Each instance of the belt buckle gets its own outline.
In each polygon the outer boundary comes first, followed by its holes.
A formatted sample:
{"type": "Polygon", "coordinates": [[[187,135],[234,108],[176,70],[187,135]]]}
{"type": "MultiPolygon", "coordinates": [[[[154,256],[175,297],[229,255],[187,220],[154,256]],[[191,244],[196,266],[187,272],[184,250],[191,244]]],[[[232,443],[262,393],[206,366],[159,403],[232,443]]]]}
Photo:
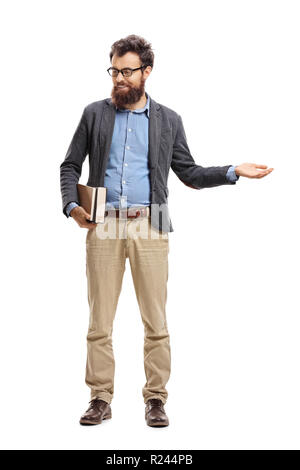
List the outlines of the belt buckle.
{"type": "Polygon", "coordinates": [[[128,218],[136,218],[140,216],[141,211],[139,208],[138,210],[134,208],[128,208],[128,212],[127,214],[128,218]],[[132,215],[130,215],[130,211],[131,213],[134,209],[135,213],[132,215]]]}

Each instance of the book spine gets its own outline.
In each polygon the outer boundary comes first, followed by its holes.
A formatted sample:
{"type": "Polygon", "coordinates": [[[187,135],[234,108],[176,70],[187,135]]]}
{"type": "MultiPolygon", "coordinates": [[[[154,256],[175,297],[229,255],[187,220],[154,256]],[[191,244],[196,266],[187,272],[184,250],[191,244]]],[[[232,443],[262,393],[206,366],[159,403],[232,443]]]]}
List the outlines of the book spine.
{"type": "Polygon", "coordinates": [[[94,188],[96,189],[93,192],[93,212],[91,213],[92,217],[92,221],[95,222],[96,222],[97,209],[98,203],[98,188],[94,188]]]}

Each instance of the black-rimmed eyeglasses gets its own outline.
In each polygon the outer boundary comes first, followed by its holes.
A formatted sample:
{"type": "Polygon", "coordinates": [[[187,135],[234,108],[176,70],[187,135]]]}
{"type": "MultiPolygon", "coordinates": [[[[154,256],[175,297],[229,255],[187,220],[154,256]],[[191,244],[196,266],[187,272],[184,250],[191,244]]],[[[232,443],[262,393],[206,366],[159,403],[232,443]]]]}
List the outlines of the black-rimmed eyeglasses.
{"type": "Polygon", "coordinates": [[[116,68],[112,67],[108,68],[107,71],[111,77],[116,78],[118,75],[120,71],[124,78],[125,77],[130,77],[132,74],[134,72],[141,69],[141,70],[147,67],[148,66],[144,65],[142,66],[137,68],[131,69],[133,68],[124,68],[120,70],[116,68]]]}

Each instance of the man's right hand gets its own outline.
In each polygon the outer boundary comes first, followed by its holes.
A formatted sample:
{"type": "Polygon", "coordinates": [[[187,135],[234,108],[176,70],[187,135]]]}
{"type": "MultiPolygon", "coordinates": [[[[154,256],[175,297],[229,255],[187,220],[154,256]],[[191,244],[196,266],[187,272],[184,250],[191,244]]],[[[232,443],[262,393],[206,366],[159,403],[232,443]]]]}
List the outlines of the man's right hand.
{"type": "Polygon", "coordinates": [[[90,214],[85,211],[82,206],[77,206],[71,210],[70,214],[72,217],[77,223],[81,228],[85,228],[92,229],[96,227],[97,225],[96,223],[90,222],[86,219],[90,219],[90,214]]]}

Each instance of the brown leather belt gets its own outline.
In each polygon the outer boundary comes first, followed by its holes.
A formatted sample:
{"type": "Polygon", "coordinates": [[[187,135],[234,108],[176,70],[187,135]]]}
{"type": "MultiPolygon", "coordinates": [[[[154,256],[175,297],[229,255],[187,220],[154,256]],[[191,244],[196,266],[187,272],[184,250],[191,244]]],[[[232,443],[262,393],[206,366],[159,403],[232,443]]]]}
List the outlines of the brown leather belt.
{"type": "Polygon", "coordinates": [[[120,210],[118,209],[110,209],[109,211],[105,211],[105,217],[109,215],[115,216],[119,218],[129,218],[146,217],[150,215],[150,206],[143,206],[141,207],[134,207],[120,210]]]}

